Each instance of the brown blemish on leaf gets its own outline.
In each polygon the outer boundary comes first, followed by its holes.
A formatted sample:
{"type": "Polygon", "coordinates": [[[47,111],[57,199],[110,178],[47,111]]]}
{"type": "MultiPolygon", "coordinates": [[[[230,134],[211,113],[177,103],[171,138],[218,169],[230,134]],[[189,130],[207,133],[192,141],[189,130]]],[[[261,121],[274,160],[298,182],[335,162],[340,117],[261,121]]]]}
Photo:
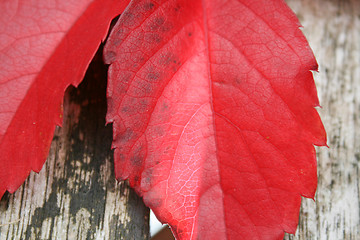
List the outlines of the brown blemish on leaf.
{"type": "Polygon", "coordinates": [[[147,28],[149,30],[147,31],[151,31],[153,32],[158,31],[163,24],[164,24],[165,20],[165,18],[161,16],[160,16],[158,17],[157,17],[151,21],[150,22],[147,28]]]}
{"type": "Polygon", "coordinates": [[[166,135],[165,134],[165,132],[163,126],[156,126],[155,129],[156,134],[161,137],[162,136],[166,135]]]}
{"type": "Polygon", "coordinates": [[[181,6],[179,4],[177,5],[176,6],[174,9],[175,12],[179,12],[181,8],[181,6]]]}
{"type": "Polygon", "coordinates": [[[129,111],[129,107],[127,106],[121,108],[121,112],[126,113],[129,111]]]}
{"type": "Polygon", "coordinates": [[[160,25],[164,24],[165,20],[165,18],[163,17],[156,17],[154,21],[156,25],[160,26],[160,25]]]}
{"type": "Polygon", "coordinates": [[[149,109],[150,101],[147,99],[141,99],[139,105],[139,110],[143,111],[147,111],[149,109]]]}
{"type": "Polygon", "coordinates": [[[132,156],[130,160],[132,164],[132,165],[137,166],[137,167],[142,166],[144,160],[143,157],[139,156],[133,156],[133,158],[132,156]]]}
{"type": "Polygon", "coordinates": [[[119,134],[118,139],[122,142],[127,142],[131,140],[135,137],[134,131],[132,129],[128,128],[125,131],[119,134]]]}
{"type": "Polygon", "coordinates": [[[159,65],[163,65],[167,66],[172,65],[177,65],[181,64],[181,62],[178,56],[171,52],[168,52],[164,54],[159,58],[158,64],[159,62],[159,65]]]}
{"type": "Polygon", "coordinates": [[[104,61],[106,64],[110,64],[114,62],[116,59],[116,53],[113,51],[105,51],[103,56],[104,60],[104,61]]]}
{"type": "Polygon", "coordinates": [[[120,157],[118,158],[120,161],[124,161],[125,159],[125,155],[121,153],[118,155],[120,157]]]}
{"type": "Polygon", "coordinates": [[[160,198],[154,198],[151,203],[150,206],[156,208],[158,208],[162,206],[163,204],[163,200],[160,198]]]}
{"type": "Polygon", "coordinates": [[[153,168],[147,168],[142,172],[141,179],[141,186],[145,191],[149,191],[152,187],[153,172],[153,168]]]}
{"type": "Polygon", "coordinates": [[[151,82],[152,82],[159,79],[160,75],[160,73],[158,72],[150,72],[149,74],[148,72],[147,79],[148,80],[151,82]]]}
{"type": "Polygon", "coordinates": [[[125,11],[122,15],[123,19],[122,17],[123,21],[122,22],[124,25],[125,26],[129,28],[132,28],[135,22],[136,18],[135,14],[133,14],[133,13],[129,11],[125,11]]]}
{"type": "Polygon", "coordinates": [[[132,165],[138,168],[141,168],[143,165],[145,158],[146,154],[144,150],[143,146],[140,145],[139,147],[138,145],[132,153],[130,159],[132,165]]]}
{"type": "Polygon", "coordinates": [[[156,5],[152,2],[146,2],[144,5],[144,9],[145,11],[149,11],[153,9],[155,6],[156,5]]]}
{"type": "Polygon", "coordinates": [[[160,30],[163,32],[167,32],[170,31],[173,27],[173,26],[170,22],[166,22],[161,26],[160,30]]]}
{"type": "Polygon", "coordinates": [[[148,42],[152,43],[156,42],[154,43],[159,43],[164,39],[157,33],[147,33],[145,36],[145,40],[148,42]]]}
{"type": "Polygon", "coordinates": [[[165,102],[164,102],[161,107],[161,111],[163,112],[168,111],[169,107],[167,103],[165,102]]]}

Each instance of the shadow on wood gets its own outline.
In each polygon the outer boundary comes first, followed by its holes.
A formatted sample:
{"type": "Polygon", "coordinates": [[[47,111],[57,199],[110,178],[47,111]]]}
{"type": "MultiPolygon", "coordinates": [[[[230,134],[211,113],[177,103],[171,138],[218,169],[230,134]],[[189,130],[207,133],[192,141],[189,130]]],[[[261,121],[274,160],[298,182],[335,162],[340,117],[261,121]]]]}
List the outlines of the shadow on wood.
{"type": "Polygon", "coordinates": [[[175,239],[171,231],[171,230],[168,226],[164,226],[160,231],[151,238],[151,240],[175,240],[175,239]]]}

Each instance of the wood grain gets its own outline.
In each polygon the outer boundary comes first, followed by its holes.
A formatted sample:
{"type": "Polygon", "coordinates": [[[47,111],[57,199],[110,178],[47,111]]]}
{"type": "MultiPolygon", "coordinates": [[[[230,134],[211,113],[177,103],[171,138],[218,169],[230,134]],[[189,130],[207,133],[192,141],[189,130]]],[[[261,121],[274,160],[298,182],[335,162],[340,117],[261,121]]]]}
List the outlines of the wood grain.
{"type": "Polygon", "coordinates": [[[149,239],[149,228],[148,221],[149,211],[144,205],[142,201],[129,187],[127,183],[118,183],[115,179],[113,167],[113,153],[111,149],[112,135],[112,125],[105,126],[106,101],[105,97],[106,75],[107,68],[103,64],[99,53],[91,64],[84,81],[77,90],[71,86],[65,94],[63,127],[56,129],[49,156],[43,168],[39,174],[31,173],[25,184],[13,194],[7,194],[0,202],[0,240],[23,239],[21,240],[56,239],[60,240],[69,239],[132,239],[136,240],[149,239]]]}
{"type": "Polygon", "coordinates": [[[322,109],[319,110],[328,134],[328,142],[329,148],[317,148],[318,154],[318,187],[315,202],[307,199],[303,200],[298,230],[295,236],[286,236],[285,239],[313,240],[318,239],[325,240],[356,240],[360,239],[360,190],[359,186],[360,146],[360,32],[360,1],[356,0],[287,0],[288,4],[295,12],[304,26],[303,30],[314,52],[319,64],[319,73],[314,73],[322,109]]]}

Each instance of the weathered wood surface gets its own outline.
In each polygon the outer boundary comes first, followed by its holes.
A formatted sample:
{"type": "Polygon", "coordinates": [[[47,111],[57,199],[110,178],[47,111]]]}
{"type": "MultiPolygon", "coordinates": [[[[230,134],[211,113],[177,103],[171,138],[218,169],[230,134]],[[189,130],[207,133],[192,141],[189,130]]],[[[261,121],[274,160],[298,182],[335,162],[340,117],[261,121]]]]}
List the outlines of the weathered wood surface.
{"type": "Polygon", "coordinates": [[[292,237],[287,236],[285,239],[313,240],[317,239],[342,240],[360,240],[360,193],[359,183],[360,177],[359,173],[360,159],[360,32],[360,1],[356,0],[286,0],[291,8],[295,11],[304,27],[304,32],[314,52],[319,64],[319,73],[314,73],[319,94],[320,102],[323,108],[319,110],[328,134],[328,144],[330,148],[318,148],[318,174],[319,178],[316,201],[308,200],[303,201],[300,217],[300,223],[296,236],[292,237]]]}
{"type": "Polygon", "coordinates": [[[112,125],[105,126],[106,98],[105,100],[106,70],[101,61],[101,56],[97,55],[96,62],[91,64],[84,81],[78,89],[73,88],[66,92],[64,107],[64,123],[62,128],[57,128],[48,158],[40,174],[31,173],[25,184],[13,194],[7,194],[0,202],[0,240],[8,240],[19,239],[23,240],[56,239],[62,240],[67,239],[100,239],[132,239],[137,240],[148,239],[149,233],[148,219],[149,211],[143,204],[142,200],[124,183],[116,183],[113,171],[113,154],[111,149],[112,135],[112,125]]]}

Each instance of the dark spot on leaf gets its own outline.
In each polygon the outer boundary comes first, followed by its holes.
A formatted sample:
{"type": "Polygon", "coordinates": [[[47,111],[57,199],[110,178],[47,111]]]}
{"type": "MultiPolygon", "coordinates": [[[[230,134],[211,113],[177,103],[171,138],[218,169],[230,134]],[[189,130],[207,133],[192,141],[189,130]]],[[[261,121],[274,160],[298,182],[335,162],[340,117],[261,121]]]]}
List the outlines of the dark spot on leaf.
{"type": "Polygon", "coordinates": [[[123,162],[124,160],[125,162],[125,155],[121,153],[118,155],[120,157],[118,159],[123,162]]]}
{"type": "Polygon", "coordinates": [[[116,59],[116,53],[113,51],[105,51],[104,54],[103,59],[104,57],[104,61],[106,64],[110,64],[113,63],[116,59]]]}
{"type": "Polygon", "coordinates": [[[118,75],[119,82],[120,83],[115,86],[116,88],[117,93],[121,93],[126,92],[127,87],[127,83],[133,78],[133,73],[126,72],[122,72],[122,73],[118,75]]]}
{"type": "Polygon", "coordinates": [[[163,153],[165,154],[169,153],[169,151],[174,147],[172,145],[168,145],[164,151],[163,153]]]}
{"type": "Polygon", "coordinates": [[[157,199],[153,199],[151,206],[155,208],[158,208],[162,206],[163,202],[161,198],[155,198],[157,199]]]}
{"type": "MultiPolygon", "coordinates": [[[[139,110],[141,110],[143,112],[147,111],[149,109],[150,101],[147,99],[141,99],[139,103],[139,110]]],[[[153,91],[149,89],[148,91],[150,92],[153,91]]]]}
{"type": "Polygon", "coordinates": [[[191,37],[192,36],[192,32],[189,32],[188,35],[188,37],[191,37]]]}
{"type": "Polygon", "coordinates": [[[148,27],[150,31],[158,31],[160,28],[165,22],[165,18],[160,16],[161,17],[156,17],[152,22],[151,20],[149,27],[148,27]]]}
{"type": "Polygon", "coordinates": [[[111,36],[112,45],[116,47],[117,47],[121,44],[123,43],[123,39],[125,34],[126,34],[124,29],[122,28],[118,28],[116,32],[115,30],[112,37],[111,36]]]}
{"type": "Polygon", "coordinates": [[[150,184],[151,186],[151,178],[152,177],[148,176],[143,180],[146,182],[150,184]]]}
{"type": "Polygon", "coordinates": [[[113,38],[113,45],[117,47],[124,41],[119,37],[115,37],[117,38],[113,38]]]}
{"type": "Polygon", "coordinates": [[[144,5],[144,10],[147,11],[152,10],[154,7],[155,6],[153,2],[146,2],[144,5]]]}
{"type": "Polygon", "coordinates": [[[135,22],[137,16],[131,12],[130,11],[126,11],[122,14],[122,18],[121,19],[123,24],[127,27],[132,28],[135,22]]]}
{"type": "Polygon", "coordinates": [[[168,52],[164,54],[159,58],[159,65],[163,65],[167,66],[176,64],[177,65],[181,64],[181,62],[178,56],[173,53],[169,52],[168,52]]]}
{"type": "Polygon", "coordinates": [[[160,29],[162,32],[166,32],[170,31],[173,27],[173,26],[170,22],[166,22],[166,23],[162,25],[160,29]]]}
{"type": "Polygon", "coordinates": [[[141,178],[141,186],[144,191],[149,191],[152,187],[153,172],[153,168],[146,168],[142,173],[141,178]]]}
{"type": "MultiPolygon", "coordinates": [[[[141,91],[141,95],[149,96],[153,94],[154,88],[152,83],[149,82],[152,80],[150,80],[146,82],[143,82],[141,91]]],[[[148,108],[149,102],[146,100],[140,100],[140,104],[137,104],[138,108],[136,109],[144,109],[144,107],[148,108]],[[146,106],[143,105],[146,104],[146,106]]]]}
{"type": "Polygon", "coordinates": [[[123,107],[122,106],[121,112],[126,113],[129,111],[129,107],[127,106],[123,107]]]}
{"type": "Polygon", "coordinates": [[[132,165],[137,166],[137,167],[142,166],[144,160],[142,156],[135,155],[137,156],[132,156],[130,160],[131,160],[132,165]]]}
{"type": "Polygon", "coordinates": [[[155,130],[158,136],[160,136],[160,137],[165,135],[165,132],[163,126],[159,126],[161,125],[157,126],[156,125],[155,130]]]}
{"type": "Polygon", "coordinates": [[[154,43],[154,42],[159,43],[162,41],[162,37],[157,33],[149,33],[145,35],[145,39],[147,42],[154,43]]]}
{"type": "Polygon", "coordinates": [[[161,108],[162,112],[167,111],[169,107],[167,103],[165,102],[163,103],[161,108]]]}
{"type": "Polygon", "coordinates": [[[155,23],[158,25],[162,25],[165,21],[164,17],[156,17],[155,19],[155,23]]]}
{"type": "Polygon", "coordinates": [[[158,72],[150,72],[149,74],[148,72],[147,79],[148,80],[151,82],[158,80],[160,76],[160,73],[158,72]]]}
{"type": "Polygon", "coordinates": [[[162,206],[163,204],[163,200],[159,197],[155,197],[151,199],[151,203],[148,205],[152,208],[158,208],[162,206]]]}
{"type": "Polygon", "coordinates": [[[132,153],[130,159],[132,165],[137,168],[141,168],[143,165],[145,158],[146,154],[143,147],[140,145],[139,147],[138,145],[132,153]]]}
{"type": "Polygon", "coordinates": [[[175,13],[176,12],[180,11],[181,7],[180,5],[176,5],[176,7],[174,9],[175,13]]]}
{"type": "Polygon", "coordinates": [[[128,128],[125,131],[119,134],[119,140],[122,142],[127,142],[134,138],[134,131],[132,129],[128,128]]]}
{"type": "Polygon", "coordinates": [[[175,65],[172,69],[173,73],[177,72],[179,68],[176,66],[175,65]]]}

